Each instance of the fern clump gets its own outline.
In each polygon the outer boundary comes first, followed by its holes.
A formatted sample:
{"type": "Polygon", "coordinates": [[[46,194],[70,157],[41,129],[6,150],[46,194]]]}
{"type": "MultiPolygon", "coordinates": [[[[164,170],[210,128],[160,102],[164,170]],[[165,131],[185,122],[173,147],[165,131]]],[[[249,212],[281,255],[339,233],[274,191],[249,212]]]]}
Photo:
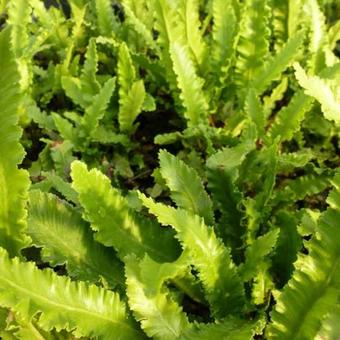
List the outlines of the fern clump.
{"type": "Polygon", "coordinates": [[[331,0],[244,0],[93,0],[43,1],[1,0],[0,8],[0,339],[242,339],[339,339],[340,301],[340,122],[339,3],[331,0]]]}

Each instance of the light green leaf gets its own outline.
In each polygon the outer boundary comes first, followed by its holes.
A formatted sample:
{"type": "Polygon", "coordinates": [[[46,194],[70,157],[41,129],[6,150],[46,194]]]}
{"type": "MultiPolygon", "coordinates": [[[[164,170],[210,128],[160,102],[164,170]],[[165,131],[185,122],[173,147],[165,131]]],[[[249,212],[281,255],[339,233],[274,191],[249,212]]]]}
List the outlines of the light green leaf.
{"type": "Polygon", "coordinates": [[[308,76],[301,66],[297,63],[294,64],[296,78],[306,94],[314,98],[321,104],[321,108],[323,112],[326,119],[335,121],[336,125],[340,126],[340,86],[336,79],[334,80],[329,80],[323,79],[317,76],[308,76]]]}
{"type": "Polygon", "coordinates": [[[127,293],[129,305],[138,321],[141,322],[141,326],[148,336],[154,339],[167,340],[171,340],[179,337],[182,332],[190,327],[187,317],[180,306],[174,301],[171,298],[167,288],[163,287],[166,280],[173,278],[182,273],[187,271],[187,258],[186,254],[174,262],[160,264],[147,257],[140,261],[136,257],[130,256],[126,261],[126,275],[127,293]]]}
{"type": "Polygon", "coordinates": [[[154,259],[161,261],[172,261],[178,253],[178,247],[171,233],[161,230],[158,224],[151,221],[136,214],[130,209],[127,201],[116,188],[111,187],[110,180],[100,172],[95,169],[88,171],[86,165],[78,161],[72,163],[72,169],[71,174],[73,181],[72,187],[77,191],[79,200],[84,209],[84,218],[91,223],[91,228],[96,231],[95,236],[96,240],[107,246],[113,246],[116,250],[121,260],[127,255],[134,254],[141,258],[147,253],[154,259]]]}
{"type": "Polygon", "coordinates": [[[229,249],[224,246],[221,240],[217,238],[212,228],[206,226],[202,218],[184,210],[180,209],[175,209],[160,203],[156,203],[151,199],[140,193],[140,197],[144,205],[148,208],[149,212],[155,215],[160,223],[165,226],[170,225],[176,230],[177,236],[184,248],[188,250],[192,258],[193,263],[199,271],[199,276],[202,282],[206,292],[207,299],[211,305],[213,314],[218,318],[222,318],[229,314],[242,310],[244,302],[244,292],[242,283],[238,275],[237,270],[231,258],[229,249]]]}
{"type": "Polygon", "coordinates": [[[33,244],[38,247],[42,247],[42,259],[53,266],[65,264],[69,275],[79,280],[97,283],[102,278],[112,287],[118,286],[124,287],[124,279],[121,272],[123,268],[112,249],[107,248],[95,242],[86,222],[81,219],[81,215],[72,207],[55,196],[35,190],[30,192],[29,201],[28,232],[32,239],[33,244]]]}
{"type": "Polygon", "coordinates": [[[256,91],[257,94],[262,94],[263,92],[270,83],[278,78],[296,58],[299,54],[305,35],[304,31],[301,31],[289,39],[279,52],[276,53],[270,60],[266,62],[258,72],[256,79],[253,80],[252,85],[256,91]]]}
{"type": "Polygon", "coordinates": [[[316,335],[319,329],[321,320],[332,312],[336,307],[335,301],[338,301],[340,294],[340,230],[337,223],[340,219],[340,177],[338,174],[333,181],[333,190],[330,197],[332,204],[321,216],[318,222],[316,233],[306,245],[308,251],[308,255],[300,255],[295,265],[295,270],[291,279],[284,288],[282,293],[278,298],[275,309],[272,313],[271,317],[272,321],[267,331],[267,337],[274,339],[313,339],[316,335]]]}
{"type": "Polygon", "coordinates": [[[142,339],[144,336],[127,314],[126,307],[117,294],[80,281],[74,283],[68,278],[60,276],[50,270],[39,271],[33,263],[22,263],[16,258],[10,260],[4,250],[0,248],[0,304],[11,309],[19,314],[24,320],[29,321],[39,313],[38,324],[42,329],[49,331],[54,328],[58,331],[65,329],[72,332],[76,336],[96,337],[100,339],[114,338],[118,333],[121,339],[142,339]]]}
{"type": "Polygon", "coordinates": [[[96,96],[93,97],[92,101],[92,105],[87,108],[83,117],[82,116],[81,125],[85,133],[88,137],[92,137],[92,135],[96,130],[98,126],[100,120],[103,118],[108,106],[115,87],[115,78],[111,78],[106,81],[104,85],[96,96]]]}
{"type": "Polygon", "coordinates": [[[20,249],[27,245],[28,239],[24,232],[26,228],[26,217],[27,213],[25,207],[27,202],[28,190],[30,181],[28,172],[22,169],[18,169],[18,165],[22,162],[25,152],[19,141],[23,130],[17,126],[19,117],[18,114],[18,108],[23,99],[18,82],[20,78],[16,65],[9,43],[10,30],[8,28],[0,32],[0,83],[2,84],[0,88],[0,191],[0,246],[6,248],[11,256],[19,254],[20,249]]]}
{"type": "Polygon", "coordinates": [[[171,197],[178,206],[204,218],[206,225],[213,225],[214,221],[214,218],[211,200],[204,188],[200,178],[194,169],[191,168],[178,158],[163,150],[161,150],[159,154],[160,165],[160,169],[162,176],[164,179],[171,192],[171,197]]]}
{"type": "Polygon", "coordinates": [[[185,110],[184,115],[188,122],[188,126],[193,126],[198,125],[200,121],[207,119],[209,106],[203,90],[203,80],[197,76],[195,67],[190,57],[190,54],[187,46],[178,42],[174,42],[170,47],[170,53],[173,64],[173,69],[176,75],[178,87],[181,92],[180,96],[185,110]]]}

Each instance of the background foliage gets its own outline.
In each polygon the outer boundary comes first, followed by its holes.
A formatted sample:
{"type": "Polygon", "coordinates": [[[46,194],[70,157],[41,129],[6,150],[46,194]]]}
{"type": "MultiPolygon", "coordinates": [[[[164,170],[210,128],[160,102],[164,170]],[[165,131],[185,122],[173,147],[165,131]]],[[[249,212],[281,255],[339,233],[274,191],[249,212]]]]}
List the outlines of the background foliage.
{"type": "Polygon", "coordinates": [[[0,0],[0,336],[4,339],[208,339],[336,339],[340,337],[340,171],[340,122],[339,3],[331,0],[87,0],[54,1],[26,0],[0,0]]]}

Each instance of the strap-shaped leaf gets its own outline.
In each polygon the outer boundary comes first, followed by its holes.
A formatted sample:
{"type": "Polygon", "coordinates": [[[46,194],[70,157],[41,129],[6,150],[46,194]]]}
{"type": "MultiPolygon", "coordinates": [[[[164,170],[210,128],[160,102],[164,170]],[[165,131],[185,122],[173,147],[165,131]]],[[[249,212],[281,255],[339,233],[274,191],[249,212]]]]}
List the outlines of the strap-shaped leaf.
{"type": "Polygon", "coordinates": [[[76,336],[98,337],[98,339],[105,339],[114,338],[118,336],[122,339],[140,339],[144,337],[133,321],[128,318],[125,305],[120,299],[118,294],[92,285],[88,285],[83,282],[71,282],[70,278],[59,276],[51,270],[38,270],[33,263],[22,263],[16,258],[10,260],[4,249],[0,249],[0,304],[11,309],[16,312],[25,320],[29,321],[39,313],[38,324],[44,330],[49,331],[54,328],[58,331],[65,329],[72,332],[76,336]]]}
{"type": "Polygon", "coordinates": [[[117,285],[124,286],[124,279],[121,272],[123,268],[121,264],[117,259],[114,251],[101,245],[93,240],[93,236],[86,222],[82,220],[81,215],[73,208],[53,195],[45,193],[36,190],[30,192],[29,201],[28,234],[31,236],[33,244],[38,247],[42,247],[42,259],[54,266],[66,263],[68,274],[72,277],[84,281],[96,283],[102,278],[113,288],[117,285]]]}
{"type": "Polygon", "coordinates": [[[271,252],[275,245],[279,234],[279,229],[275,229],[257,238],[251,245],[247,247],[245,254],[245,260],[244,264],[240,266],[239,271],[240,271],[240,275],[243,279],[243,280],[247,281],[254,277],[257,273],[259,268],[263,263],[266,258],[265,257],[271,252]]]}
{"type": "Polygon", "coordinates": [[[86,109],[81,121],[82,128],[83,128],[86,135],[91,136],[96,130],[98,126],[100,120],[103,118],[108,106],[115,87],[115,78],[111,78],[106,81],[104,85],[96,96],[93,97],[93,101],[91,105],[86,109]]]}
{"type": "Polygon", "coordinates": [[[126,274],[127,294],[129,301],[129,305],[133,312],[137,320],[141,322],[141,327],[149,337],[156,339],[172,340],[179,337],[183,331],[189,328],[189,322],[186,315],[181,308],[169,295],[168,289],[163,286],[165,281],[175,277],[186,272],[188,264],[187,261],[188,257],[185,253],[176,262],[160,264],[147,257],[140,261],[134,256],[130,256],[126,261],[126,274]]]}
{"type": "Polygon", "coordinates": [[[292,98],[287,106],[283,107],[276,115],[275,120],[273,124],[267,132],[266,141],[267,144],[271,144],[278,136],[280,142],[292,139],[295,132],[299,130],[300,125],[305,116],[306,112],[310,109],[313,99],[304,94],[302,91],[297,91],[292,98]]]}
{"type": "Polygon", "coordinates": [[[82,69],[80,78],[81,84],[82,94],[85,99],[88,103],[92,103],[91,102],[92,97],[96,95],[100,90],[100,86],[96,78],[96,75],[98,67],[98,58],[95,39],[93,37],[89,42],[85,56],[85,61],[84,66],[82,69]]]}
{"type": "Polygon", "coordinates": [[[216,236],[212,228],[206,226],[202,218],[184,210],[180,209],[175,209],[160,203],[156,203],[151,199],[140,193],[140,197],[150,213],[154,214],[162,225],[170,225],[177,231],[177,237],[183,245],[183,247],[189,251],[192,257],[192,261],[198,270],[200,278],[206,291],[207,299],[211,305],[214,315],[219,318],[226,316],[227,314],[242,310],[244,305],[244,292],[242,283],[238,275],[236,267],[231,259],[230,252],[216,236]]]}
{"type": "Polygon", "coordinates": [[[246,99],[245,106],[246,113],[248,114],[250,118],[255,124],[257,129],[259,139],[260,138],[262,138],[264,134],[265,125],[266,121],[265,118],[265,114],[263,106],[261,104],[259,97],[258,97],[253,89],[249,89],[246,99]]]}
{"type": "Polygon", "coordinates": [[[173,64],[173,68],[177,78],[178,87],[181,92],[180,97],[185,108],[184,116],[187,120],[189,125],[192,126],[198,125],[200,121],[208,116],[208,103],[202,88],[203,86],[203,80],[197,76],[194,64],[190,57],[190,54],[187,46],[178,42],[173,42],[170,47],[170,53],[173,64]]]}
{"type": "Polygon", "coordinates": [[[213,23],[213,36],[214,44],[212,44],[212,55],[214,62],[214,68],[212,71],[217,73],[220,81],[223,85],[223,81],[226,76],[231,57],[234,52],[233,46],[235,41],[238,26],[237,19],[234,7],[235,5],[232,1],[218,0],[214,0],[212,5],[213,23]]]}
{"type": "Polygon", "coordinates": [[[200,178],[195,170],[191,168],[178,158],[163,150],[159,152],[160,168],[161,173],[168,186],[171,191],[171,196],[177,206],[192,212],[197,215],[203,217],[207,225],[213,225],[214,221],[214,218],[211,200],[204,188],[200,178]]]}
{"type": "Polygon", "coordinates": [[[300,255],[295,265],[295,270],[291,279],[283,290],[277,301],[275,309],[272,313],[272,321],[267,332],[268,337],[275,339],[313,339],[316,335],[320,326],[320,321],[333,311],[340,296],[340,230],[338,225],[340,218],[340,177],[339,175],[332,181],[334,188],[328,199],[330,206],[321,216],[318,222],[316,233],[306,245],[308,250],[308,255],[300,255]]]}
{"type": "Polygon", "coordinates": [[[157,223],[154,223],[150,220],[141,217],[130,210],[127,200],[122,196],[118,190],[112,187],[109,179],[96,169],[89,171],[84,163],[77,161],[72,163],[72,170],[71,174],[73,181],[72,187],[78,192],[80,202],[84,209],[84,218],[91,223],[92,229],[96,231],[95,236],[96,240],[107,246],[113,246],[116,250],[121,260],[127,255],[134,254],[141,258],[147,253],[154,259],[161,261],[172,261],[178,253],[178,245],[172,237],[172,233],[162,230],[157,223]]]}
{"type": "Polygon", "coordinates": [[[109,37],[118,33],[118,22],[114,14],[113,8],[112,8],[110,0],[95,0],[96,11],[97,19],[97,26],[99,31],[101,35],[109,37]]]}
{"type": "Polygon", "coordinates": [[[133,122],[142,110],[146,95],[143,80],[136,80],[136,71],[134,66],[128,49],[125,43],[122,43],[119,48],[118,69],[118,77],[120,86],[119,91],[119,114],[118,118],[121,130],[124,131],[130,132],[133,126],[133,122]]]}
{"type": "Polygon", "coordinates": [[[152,33],[145,24],[138,16],[139,12],[138,15],[131,7],[130,0],[123,0],[122,2],[126,16],[126,21],[129,25],[133,27],[133,28],[145,42],[148,46],[150,48],[157,52],[157,54],[161,54],[159,48],[154,39],[152,35],[152,33]]]}
{"type": "Polygon", "coordinates": [[[242,229],[240,228],[242,216],[242,214],[239,209],[239,205],[242,200],[242,195],[236,183],[238,179],[240,167],[247,155],[254,147],[251,143],[245,142],[231,148],[225,148],[212,155],[207,161],[207,168],[208,186],[212,193],[215,202],[217,206],[221,211],[223,215],[223,223],[218,230],[219,234],[227,244],[231,244],[236,247],[239,247],[241,242],[242,229]]]}
{"type": "Polygon", "coordinates": [[[270,13],[267,0],[245,0],[243,15],[240,26],[239,39],[237,47],[238,55],[236,65],[236,81],[239,86],[247,86],[254,78],[265,61],[269,51],[269,32],[268,25],[270,13]]]}
{"type": "Polygon", "coordinates": [[[321,104],[321,108],[323,112],[326,119],[335,121],[336,125],[340,126],[340,94],[339,85],[340,73],[338,68],[339,76],[332,80],[323,79],[317,76],[308,76],[301,66],[297,63],[294,64],[295,70],[295,74],[300,86],[304,88],[304,92],[308,95],[314,98],[321,104]]]}
{"type": "Polygon", "coordinates": [[[181,20],[184,25],[185,33],[186,40],[189,47],[194,58],[193,58],[197,66],[200,67],[204,60],[206,52],[206,45],[203,39],[202,33],[200,29],[201,24],[199,18],[199,0],[179,0],[178,8],[179,16],[181,20]]]}
{"type": "Polygon", "coordinates": [[[271,82],[279,77],[283,71],[285,71],[290,64],[295,60],[299,53],[302,44],[304,39],[305,31],[301,31],[289,39],[281,49],[281,50],[274,55],[269,61],[265,63],[259,71],[256,78],[252,83],[252,85],[256,91],[256,93],[261,94],[271,82]]]}
{"type": "Polygon", "coordinates": [[[21,128],[17,127],[18,119],[18,108],[22,99],[18,82],[20,78],[13,55],[10,51],[10,31],[8,28],[0,32],[0,83],[2,84],[0,88],[0,191],[0,246],[6,248],[11,256],[17,255],[22,247],[27,246],[28,238],[23,234],[26,227],[26,211],[25,207],[27,200],[28,187],[30,182],[28,172],[17,167],[21,162],[24,156],[24,150],[19,142],[22,132],[21,128]]]}
{"type": "Polygon", "coordinates": [[[191,339],[200,340],[214,339],[233,340],[239,340],[252,339],[256,332],[258,326],[256,321],[247,321],[239,319],[235,317],[230,317],[218,323],[199,324],[195,324],[193,328],[184,333],[180,338],[182,340],[193,340],[191,339]]]}

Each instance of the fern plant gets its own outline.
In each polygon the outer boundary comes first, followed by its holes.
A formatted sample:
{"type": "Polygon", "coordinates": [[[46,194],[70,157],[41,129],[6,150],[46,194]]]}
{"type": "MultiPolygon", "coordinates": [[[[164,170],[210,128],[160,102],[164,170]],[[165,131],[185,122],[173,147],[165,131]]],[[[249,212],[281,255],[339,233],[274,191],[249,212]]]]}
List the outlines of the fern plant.
{"type": "Polygon", "coordinates": [[[339,338],[340,252],[338,224],[340,217],[340,115],[339,26],[335,13],[339,6],[336,1],[226,0],[121,0],[76,0],[53,2],[10,0],[0,2],[0,233],[0,336],[4,339],[255,339],[335,339],[339,338]]]}

